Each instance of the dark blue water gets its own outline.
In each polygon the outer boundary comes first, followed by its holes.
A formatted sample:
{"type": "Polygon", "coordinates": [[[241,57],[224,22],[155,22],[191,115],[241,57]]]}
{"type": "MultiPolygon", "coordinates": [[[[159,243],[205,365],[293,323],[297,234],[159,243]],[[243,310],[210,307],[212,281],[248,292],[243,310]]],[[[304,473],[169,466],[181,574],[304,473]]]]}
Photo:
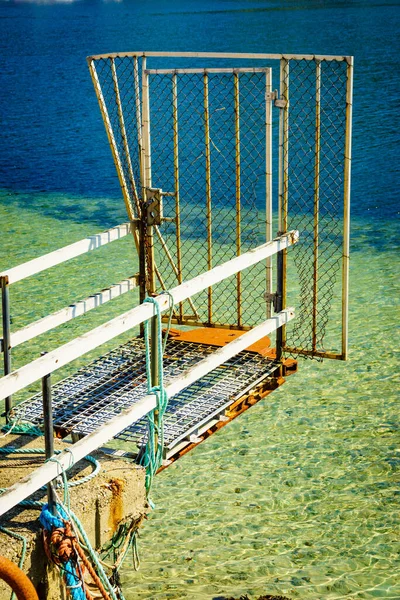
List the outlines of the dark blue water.
{"type": "MultiPolygon", "coordinates": [[[[82,216],[83,198],[120,198],[120,190],[85,60],[86,55],[115,51],[138,50],[210,51],[339,54],[355,56],[352,204],[353,215],[379,221],[379,227],[398,212],[397,174],[399,165],[396,151],[399,139],[397,115],[399,83],[398,57],[399,6],[389,0],[331,1],[239,1],[225,0],[200,2],[195,0],[102,2],[95,0],[62,3],[0,2],[0,156],[0,188],[10,190],[9,200],[60,218],[79,220],[82,216]],[[76,197],[75,205],[61,202],[56,206],[43,206],[43,192],[55,192],[76,197]],[[23,192],[39,192],[39,196],[27,195],[23,192]]],[[[104,200],[89,217],[108,225],[114,208],[104,200]]]]}

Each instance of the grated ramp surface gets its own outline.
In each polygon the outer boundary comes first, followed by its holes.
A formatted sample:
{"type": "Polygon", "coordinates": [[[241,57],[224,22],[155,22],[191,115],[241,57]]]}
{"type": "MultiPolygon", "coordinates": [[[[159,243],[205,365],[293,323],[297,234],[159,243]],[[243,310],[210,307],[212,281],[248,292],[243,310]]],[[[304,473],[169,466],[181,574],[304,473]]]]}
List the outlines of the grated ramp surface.
{"type": "MultiPolygon", "coordinates": [[[[144,339],[134,338],[81,369],[74,375],[52,386],[54,428],[65,433],[73,433],[83,436],[92,432],[147,394],[144,339]]],[[[263,379],[277,369],[278,363],[255,352],[243,351],[184,390],[170,399],[165,418],[164,442],[169,449],[196,431],[212,418],[223,414],[224,409],[263,379]]],[[[216,350],[215,346],[172,339],[168,340],[164,357],[164,382],[179,375],[216,350]]],[[[43,421],[41,394],[37,394],[19,405],[16,410],[18,416],[31,423],[41,425],[43,421]]],[[[140,447],[147,438],[147,419],[143,418],[120,433],[117,438],[135,443],[140,447]]]]}

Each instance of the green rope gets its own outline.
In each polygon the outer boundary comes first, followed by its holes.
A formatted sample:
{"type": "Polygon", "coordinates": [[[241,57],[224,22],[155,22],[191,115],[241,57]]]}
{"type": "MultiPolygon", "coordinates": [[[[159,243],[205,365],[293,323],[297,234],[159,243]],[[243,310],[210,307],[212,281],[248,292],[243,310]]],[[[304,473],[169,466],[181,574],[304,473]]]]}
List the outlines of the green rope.
{"type": "Polygon", "coordinates": [[[43,432],[37,427],[31,424],[27,423],[19,423],[17,418],[16,420],[10,420],[9,423],[5,424],[1,427],[1,431],[4,431],[5,433],[3,437],[11,433],[16,434],[22,434],[31,436],[35,437],[44,436],[43,432]]]}
{"type": "MultiPolygon", "coordinates": [[[[0,531],[1,531],[7,535],[16,539],[20,540],[22,543],[22,550],[20,559],[18,565],[21,570],[22,570],[24,562],[26,557],[27,545],[27,538],[8,529],[4,527],[0,526],[0,531]]],[[[10,599],[11,600],[15,600],[16,597],[15,592],[12,592],[10,599]]]]}
{"type": "MultiPolygon", "coordinates": [[[[64,490],[64,503],[67,504],[67,498],[66,494],[67,488],[75,487],[86,483],[95,477],[101,471],[101,464],[93,457],[89,455],[83,458],[94,466],[94,470],[89,474],[76,481],[68,481],[66,475],[64,468],[55,456],[54,456],[47,460],[56,462],[60,467],[63,480],[62,486],[64,490]]],[[[33,454],[45,454],[45,450],[41,448],[27,448],[5,447],[0,447],[0,454],[18,454],[22,455],[33,454]]],[[[19,503],[23,506],[41,508],[43,503],[25,500],[19,503]]],[[[58,449],[54,450],[54,454],[60,454],[63,450],[58,449]]],[[[0,495],[6,491],[6,488],[0,488],[0,495]]],[[[46,489],[46,486],[42,486],[42,490],[46,489]]],[[[70,451],[67,447],[66,451],[70,451]]]]}
{"type": "Polygon", "coordinates": [[[104,562],[112,556],[114,564],[118,561],[118,565],[115,570],[119,571],[130,549],[132,552],[132,564],[135,570],[139,570],[140,563],[137,539],[137,529],[133,523],[125,522],[126,523],[121,523],[117,530],[109,541],[102,548],[100,553],[104,562]]]}
{"type": "Polygon", "coordinates": [[[157,346],[157,352],[159,357],[158,364],[158,380],[159,384],[156,386],[151,386],[151,357],[149,327],[149,320],[145,321],[144,333],[145,337],[147,387],[148,394],[155,394],[157,399],[157,404],[156,409],[148,414],[148,438],[143,456],[140,463],[146,468],[146,474],[145,483],[147,496],[148,498],[154,476],[161,465],[163,459],[164,437],[164,416],[168,403],[168,399],[163,380],[163,356],[171,323],[174,304],[172,296],[170,292],[164,292],[169,295],[170,303],[170,314],[164,344],[162,338],[162,325],[161,312],[159,304],[154,298],[147,297],[143,302],[153,304],[155,308],[158,329],[157,346]],[[155,410],[158,412],[158,421],[156,424],[155,415],[155,410]],[[158,441],[155,443],[156,435],[158,441]]]}

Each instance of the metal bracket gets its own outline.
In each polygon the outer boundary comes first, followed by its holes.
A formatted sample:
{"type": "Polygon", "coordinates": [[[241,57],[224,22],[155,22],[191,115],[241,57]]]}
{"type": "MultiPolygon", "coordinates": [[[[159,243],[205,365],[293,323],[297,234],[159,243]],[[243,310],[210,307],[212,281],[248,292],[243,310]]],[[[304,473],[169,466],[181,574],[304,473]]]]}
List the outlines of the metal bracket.
{"type": "Polygon", "coordinates": [[[275,106],[279,108],[284,108],[286,107],[288,103],[286,99],[280,98],[279,97],[278,90],[274,90],[273,92],[267,92],[266,95],[266,101],[273,101],[275,106]]]}
{"type": "Polygon", "coordinates": [[[280,300],[281,296],[278,292],[273,293],[265,292],[264,297],[267,302],[272,302],[273,307],[274,309],[274,313],[279,312],[278,307],[278,301],[280,300]]]}
{"type": "Polygon", "coordinates": [[[148,226],[157,225],[161,225],[162,215],[162,190],[158,188],[146,188],[146,212],[147,224],[148,226]]]}

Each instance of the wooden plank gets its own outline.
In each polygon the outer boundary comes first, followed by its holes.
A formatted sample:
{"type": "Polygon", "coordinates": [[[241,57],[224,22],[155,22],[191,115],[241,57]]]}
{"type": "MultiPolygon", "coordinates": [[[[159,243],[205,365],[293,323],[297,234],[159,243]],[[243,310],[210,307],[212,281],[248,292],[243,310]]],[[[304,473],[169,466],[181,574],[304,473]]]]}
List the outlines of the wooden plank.
{"type": "Polygon", "coordinates": [[[76,257],[101,247],[109,243],[125,237],[131,231],[131,227],[130,223],[124,223],[101,233],[93,235],[74,243],[17,266],[0,273],[0,276],[7,277],[9,285],[11,284],[69,260],[76,257]]]}
{"type": "MultiPolygon", "coordinates": [[[[31,362],[1,379],[0,400],[19,391],[40,378],[62,367],[90,351],[156,315],[156,310],[153,304],[145,303],[128,311],[31,362]]],[[[296,243],[298,239],[298,231],[293,231],[278,237],[274,240],[249,251],[169,290],[176,304],[244,269],[296,243]]],[[[155,299],[162,312],[170,307],[170,294],[160,294],[155,299]]]]}
{"type": "Polygon", "coordinates": [[[90,311],[134,289],[138,286],[138,274],[124,280],[97,293],[92,295],[87,298],[60,310],[32,323],[16,332],[11,335],[11,340],[10,347],[13,348],[50,330],[90,311]]]}

